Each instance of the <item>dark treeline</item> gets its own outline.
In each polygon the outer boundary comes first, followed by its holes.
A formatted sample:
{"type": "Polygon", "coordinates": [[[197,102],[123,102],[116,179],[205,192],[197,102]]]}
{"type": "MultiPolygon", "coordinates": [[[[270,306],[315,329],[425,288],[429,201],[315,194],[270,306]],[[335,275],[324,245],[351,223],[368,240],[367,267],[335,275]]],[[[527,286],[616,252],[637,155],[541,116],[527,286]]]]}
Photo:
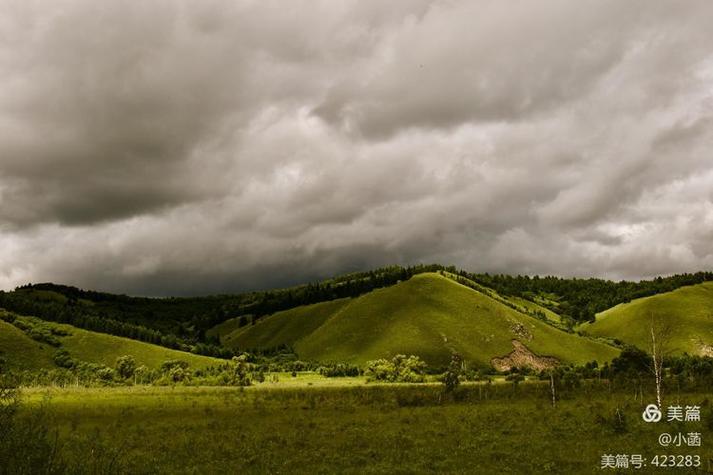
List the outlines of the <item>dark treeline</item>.
{"type": "MultiPolygon", "coordinates": [[[[684,354],[675,356],[674,355],[665,357],[662,362],[662,381],[666,393],[683,390],[704,390],[708,391],[713,383],[713,357],[684,354]]],[[[653,387],[655,383],[652,357],[644,351],[632,346],[628,346],[623,349],[622,353],[609,364],[605,364],[599,371],[599,376],[608,380],[614,385],[619,388],[653,387]]],[[[589,367],[596,370],[595,366],[589,367]]]]}
{"type": "Polygon", "coordinates": [[[434,264],[405,267],[397,266],[386,267],[370,271],[345,275],[334,279],[283,290],[262,292],[252,304],[245,305],[242,309],[244,313],[252,314],[258,317],[293,308],[297,306],[350,297],[355,297],[379,288],[387,287],[409,279],[416,274],[446,270],[444,266],[434,264]]]}

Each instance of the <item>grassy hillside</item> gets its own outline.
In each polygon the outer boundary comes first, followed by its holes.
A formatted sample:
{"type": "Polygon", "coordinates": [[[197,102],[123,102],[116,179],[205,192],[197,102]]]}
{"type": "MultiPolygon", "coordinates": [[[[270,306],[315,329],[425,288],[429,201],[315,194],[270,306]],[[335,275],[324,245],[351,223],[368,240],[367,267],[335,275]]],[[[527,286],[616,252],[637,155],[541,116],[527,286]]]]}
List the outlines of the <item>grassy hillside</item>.
{"type": "Polygon", "coordinates": [[[561,331],[541,321],[523,314],[483,294],[435,273],[424,273],[389,288],[379,289],[356,298],[297,308],[263,318],[255,325],[244,327],[222,337],[226,345],[242,348],[257,348],[287,343],[293,346],[301,358],[325,361],[341,361],[359,363],[400,353],[419,355],[432,366],[446,365],[453,350],[459,352],[467,361],[482,366],[488,366],[493,358],[506,355],[513,350],[512,340],[517,339],[537,355],[555,357],[561,361],[581,363],[593,360],[606,361],[616,356],[617,351],[610,346],[561,331]]]}
{"type": "MultiPolygon", "coordinates": [[[[178,359],[186,361],[194,368],[200,368],[212,365],[223,361],[212,358],[175,350],[130,339],[80,329],[69,325],[46,322],[30,317],[17,317],[20,321],[41,326],[48,330],[52,328],[62,330],[67,336],[54,336],[74,359],[92,363],[102,364],[113,367],[117,358],[124,355],[133,355],[137,362],[152,368],[157,368],[164,361],[171,359],[178,359]]],[[[53,356],[58,348],[32,339],[24,332],[9,323],[0,320],[0,357],[4,358],[6,367],[10,369],[33,369],[54,367],[53,356]]]]}
{"type": "Polygon", "coordinates": [[[674,353],[705,354],[713,354],[713,282],[705,283],[681,288],[667,293],[635,300],[629,303],[618,305],[597,315],[596,322],[582,326],[581,330],[592,335],[616,338],[644,349],[648,348],[650,340],[650,324],[652,316],[669,322],[671,329],[671,348],[674,353]]]}
{"type": "MultiPolygon", "coordinates": [[[[250,332],[248,339],[251,348],[273,348],[286,343],[291,346],[314,331],[330,317],[339,311],[349,303],[349,298],[336,300],[298,307],[287,311],[278,312],[268,318],[264,318],[259,322],[260,332],[250,332]]],[[[251,329],[252,325],[238,327],[238,319],[232,319],[217,326],[212,334],[217,334],[220,338],[223,345],[230,347],[242,347],[246,340],[239,338],[242,334],[251,329]]]]}
{"type": "Polygon", "coordinates": [[[48,321],[62,322],[86,329],[155,343],[155,331],[159,331],[170,342],[178,341],[187,344],[200,340],[207,331],[230,317],[251,315],[262,316],[297,307],[336,299],[357,296],[377,288],[387,287],[421,272],[444,270],[443,266],[433,264],[404,267],[388,266],[363,272],[357,272],[292,287],[244,293],[186,297],[148,298],[106,293],[53,283],[27,284],[9,292],[0,292],[0,307],[21,315],[33,315],[48,321]]]}
{"type": "Polygon", "coordinates": [[[2,361],[0,368],[5,368],[11,370],[34,370],[55,366],[52,359],[55,349],[47,344],[38,342],[32,339],[22,331],[11,324],[4,321],[0,320],[0,358],[2,361]]]}
{"type": "Polygon", "coordinates": [[[134,356],[138,364],[143,364],[151,368],[157,368],[164,361],[171,359],[179,359],[188,362],[192,368],[200,368],[223,362],[217,359],[175,350],[134,340],[122,337],[88,331],[65,325],[57,325],[71,332],[70,336],[59,338],[63,346],[76,359],[113,366],[118,357],[124,355],[130,355],[134,356]]]}
{"type": "Polygon", "coordinates": [[[561,316],[549,309],[529,300],[522,298],[513,296],[508,298],[511,302],[525,309],[530,312],[540,312],[544,315],[546,319],[553,323],[561,323],[562,321],[561,316]]]}
{"type": "Polygon", "coordinates": [[[501,295],[493,289],[485,286],[465,276],[446,272],[440,272],[440,274],[496,300],[518,311],[540,319],[566,330],[562,323],[562,319],[560,315],[534,301],[511,295],[506,297],[501,295]]]}

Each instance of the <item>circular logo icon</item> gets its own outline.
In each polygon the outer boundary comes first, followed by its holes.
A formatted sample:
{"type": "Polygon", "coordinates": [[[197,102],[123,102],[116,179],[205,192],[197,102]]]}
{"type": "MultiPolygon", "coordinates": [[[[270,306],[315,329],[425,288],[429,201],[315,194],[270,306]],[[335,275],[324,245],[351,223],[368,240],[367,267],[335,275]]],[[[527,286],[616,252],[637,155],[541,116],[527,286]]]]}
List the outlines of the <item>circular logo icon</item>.
{"type": "Polygon", "coordinates": [[[648,423],[659,422],[662,418],[662,414],[660,410],[657,405],[653,404],[648,404],[642,414],[643,420],[648,423]]]}

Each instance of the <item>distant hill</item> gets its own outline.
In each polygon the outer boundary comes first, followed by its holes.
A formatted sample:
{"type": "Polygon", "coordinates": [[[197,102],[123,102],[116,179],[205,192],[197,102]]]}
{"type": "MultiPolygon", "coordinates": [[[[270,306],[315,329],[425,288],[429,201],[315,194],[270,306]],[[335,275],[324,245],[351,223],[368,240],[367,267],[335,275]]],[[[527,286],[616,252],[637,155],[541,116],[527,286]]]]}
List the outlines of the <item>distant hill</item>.
{"type": "Polygon", "coordinates": [[[616,282],[593,278],[580,279],[572,278],[478,274],[439,264],[420,264],[412,266],[388,266],[366,271],[351,273],[287,288],[200,297],[150,298],[105,293],[52,283],[28,284],[9,292],[0,291],[0,307],[22,315],[31,315],[50,321],[68,324],[91,331],[125,337],[174,349],[223,358],[232,356],[214,339],[216,326],[237,328],[247,321],[255,321],[276,313],[304,306],[360,297],[376,290],[388,288],[419,274],[438,272],[452,276],[469,287],[487,293],[492,290],[505,300],[506,306],[515,306],[523,311],[546,319],[555,326],[570,328],[581,322],[593,320],[596,313],[633,299],[663,293],[685,286],[713,280],[712,272],[668,276],[640,282],[616,282]]]}
{"type": "MultiPolygon", "coordinates": [[[[509,357],[545,364],[555,359],[561,362],[583,363],[595,360],[602,362],[610,360],[618,354],[618,350],[608,345],[566,332],[508,306],[502,297],[494,298],[436,273],[420,273],[406,281],[353,298],[302,306],[262,318],[253,325],[238,326],[233,320],[213,329],[224,345],[246,349],[267,348],[284,344],[292,346],[301,358],[325,361],[340,361],[358,363],[402,353],[419,355],[432,366],[446,366],[453,351],[460,353],[469,363],[484,367],[493,364],[507,365],[509,357]]],[[[546,318],[557,318],[552,314],[546,314],[546,318]]],[[[538,307],[533,303],[527,303],[530,308],[538,307]]]]}
{"type": "Polygon", "coordinates": [[[594,323],[582,325],[581,331],[592,335],[618,339],[624,342],[635,345],[647,351],[650,344],[650,330],[652,316],[668,322],[671,329],[670,348],[676,354],[684,353],[713,356],[713,281],[700,284],[685,287],[666,293],[635,300],[629,303],[619,305],[598,314],[594,323]]]}
{"type": "Polygon", "coordinates": [[[389,286],[419,273],[444,269],[441,265],[417,265],[407,267],[389,266],[362,272],[352,273],[320,281],[287,288],[227,295],[183,298],[157,298],[135,297],[99,292],[51,283],[28,284],[9,292],[0,291],[0,307],[22,315],[29,315],[98,332],[127,337],[175,349],[196,351],[204,355],[226,357],[220,349],[211,345],[212,341],[205,336],[206,331],[236,315],[249,315],[254,318],[303,305],[361,295],[375,289],[389,286]]]}
{"type": "Polygon", "coordinates": [[[44,332],[49,333],[59,343],[59,347],[31,338],[30,334],[5,321],[0,320],[0,356],[3,360],[2,366],[14,370],[32,370],[55,367],[53,356],[59,348],[65,349],[73,359],[113,367],[118,357],[125,355],[133,355],[139,365],[143,364],[150,368],[158,368],[165,360],[176,359],[188,362],[192,368],[200,368],[221,363],[222,360],[170,349],[130,339],[80,329],[69,325],[46,322],[32,317],[19,317],[15,317],[20,323],[32,328],[39,328],[44,332]]]}
{"type": "Polygon", "coordinates": [[[546,306],[567,320],[578,322],[593,321],[596,314],[619,304],[628,302],[634,299],[665,293],[685,286],[697,284],[713,280],[713,272],[703,272],[680,274],[639,281],[614,281],[595,278],[564,278],[553,276],[537,276],[473,274],[465,272],[463,275],[487,287],[494,289],[502,295],[522,297],[546,306]]]}
{"type": "MultiPolygon", "coordinates": [[[[400,348],[430,352],[434,364],[440,364],[453,347],[470,356],[472,362],[483,364],[518,348],[567,361],[585,361],[595,354],[582,349],[581,357],[557,350],[556,346],[535,347],[553,331],[558,330],[559,347],[577,336],[565,331],[608,309],[636,298],[658,295],[695,284],[712,283],[713,272],[675,275],[637,282],[616,282],[592,278],[585,279],[478,274],[436,264],[405,266],[391,266],[348,274],[288,288],[223,295],[183,298],[150,298],[111,294],[50,283],[24,285],[11,292],[0,291],[0,308],[22,315],[29,315],[101,334],[123,337],[171,349],[213,357],[230,358],[236,350],[262,349],[288,345],[300,351],[300,356],[355,361],[400,348]],[[512,346],[511,322],[526,317],[526,325],[535,324],[533,341],[512,346]],[[438,273],[451,286],[441,288],[426,300],[427,286],[415,283],[433,281],[438,273]],[[484,350],[475,350],[459,340],[465,334],[484,350]],[[391,347],[380,341],[382,330],[387,332],[391,347]],[[338,332],[345,342],[339,346],[331,345],[338,332]],[[371,313],[373,307],[387,313],[386,319],[371,313]],[[415,340],[399,335],[400,330],[413,333],[415,340]],[[454,283],[443,276],[462,284],[458,293],[452,290],[454,283]],[[362,330],[350,327],[359,320],[366,326],[362,330]],[[372,328],[379,328],[372,341],[367,337],[372,328]],[[421,315],[428,315],[431,320],[421,321],[421,315]],[[485,337],[494,329],[492,340],[485,337]],[[538,336],[541,327],[546,336],[538,336]],[[497,320],[493,315],[506,316],[497,320]]],[[[614,323],[592,325],[591,335],[637,341],[626,336],[630,328],[613,329],[614,323]]],[[[710,344],[705,336],[695,336],[702,339],[703,352],[710,344]]],[[[684,345],[691,352],[697,348],[689,342],[684,345]]]]}

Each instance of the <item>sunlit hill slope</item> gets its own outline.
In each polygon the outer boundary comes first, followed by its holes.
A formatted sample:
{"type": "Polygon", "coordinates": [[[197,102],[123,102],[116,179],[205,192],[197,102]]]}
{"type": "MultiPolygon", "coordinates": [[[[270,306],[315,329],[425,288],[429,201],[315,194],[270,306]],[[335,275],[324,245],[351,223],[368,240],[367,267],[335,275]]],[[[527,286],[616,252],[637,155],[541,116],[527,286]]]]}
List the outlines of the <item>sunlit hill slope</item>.
{"type": "Polygon", "coordinates": [[[436,273],[423,273],[393,286],[377,290],[352,299],[344,299],[298,307],[262,318],[255,325],[237,326],[234,321],[225,322],[215,329],[224,345],[244,349],[270,348],[283,344],[291,345],[301,358],[325,361],[340,361],[358,363],[402,353],[419,355],[432,366],[442,366],[447,364],[453,352],[458,352],[470,363],[483,367],[492,364],[495,358],[508,356],[515,348],[513,341],[519,342],[533,357],[550,357],[562,362],[583,363],[595,360],[602,362],[610,360],[618,354],[618,350],[606,344],[563,331],[533,317],[520,312],[493,298],[436,273]]]}

